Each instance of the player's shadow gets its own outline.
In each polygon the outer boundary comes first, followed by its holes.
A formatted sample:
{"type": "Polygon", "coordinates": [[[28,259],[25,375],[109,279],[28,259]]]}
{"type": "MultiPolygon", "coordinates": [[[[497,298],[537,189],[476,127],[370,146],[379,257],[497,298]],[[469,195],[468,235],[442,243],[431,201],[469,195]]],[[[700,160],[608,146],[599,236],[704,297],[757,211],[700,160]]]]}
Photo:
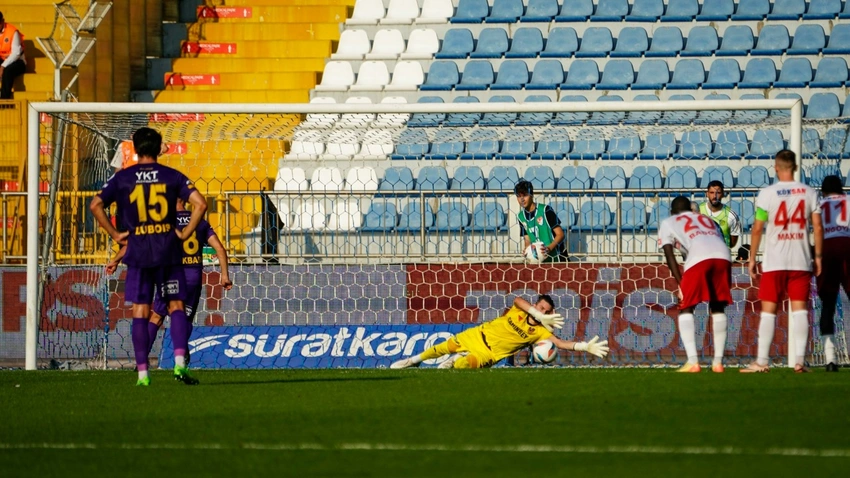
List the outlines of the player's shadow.
{"type": "Polygon", "coordinates": [[[404,377],[389,376],[387,377],[365,377],[361,378],[347,377],[327,377],[305,378],[262,380],[234,381],[222,382],[210,382],[203,384],[206,386],[249,385],[287,383],[331,382],[354,381],[393,381],[402,379],[404,377]]]}

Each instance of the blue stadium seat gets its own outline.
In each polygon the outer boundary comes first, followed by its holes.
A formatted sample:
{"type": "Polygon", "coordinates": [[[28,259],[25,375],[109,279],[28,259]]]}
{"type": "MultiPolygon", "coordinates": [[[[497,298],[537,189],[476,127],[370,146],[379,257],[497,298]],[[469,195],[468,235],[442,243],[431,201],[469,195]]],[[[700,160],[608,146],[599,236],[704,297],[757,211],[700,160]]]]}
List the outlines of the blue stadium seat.
{"type": "MultiPolygon", "coordinates": [[[[445,113],[413,113],[407,123],[407,127],[432,127],[441,124],[445,119],[445,113]]],[[[442,98],[435,96],[424,96],[419,98],[418,103],[442,103],[444,102],[442,98]]]]}
{"type": "Polygon", "coordinates": [[[406,160],[413,160],[420,159],[429,152],[430,144],[429,138],[424,130],[414,129],[408,129],[401,132],[398,138],[395,142],[395,153],[391,155],[391,159],[406,160]]]}
{"type": "Polygon", "coordinates": [[[588,191],[591,187],[591,180],[588,169],[583,166],[575,166],[569,165],[562,168],[557,184],[558,190],[565,191],[574,191],[583,192],[588,191]]]}
{"type": "Polygon", "coordinates": [[[841,19],[846,19],[850,18],[850,2],[844,2],[844,7],[839,15],[840,20],[841,19]]]}
{"type": "Polygon", "coordinates": [[[571,150],[571,144],[568,132],[563,128],[552,128],[545,131],[544,136],[537,143],[535,151],[531,156],[532,160],[546,159],[550,160],[555,159],[563,159],[571,150]]]}
{"type": "Polygon", "coordinates": [[[599,71],[596,61],[590,60],[575,60],[570,66],[565,82],[561,84],[561,89],[576,90],[588,90],[593,88],[599,80],[599,71]]]}
{"type": "Polygon", "coordinates": [[[544,43],[542,33],[538,28],[530,27],[524,27],[516,30],[513,35],[510,48],[505,54],[505,58],[536,58],[543,49],[544,43]]]}
{"type": "Polygon", "coordinates": [[[488,191],[508,191],[512,192],[515,186],[519,181],[519,175],[516,168],[513,166],[496,165],[490,171],[487,180],[487,185],[488,191]]]}
{"type": "Polygon", "coordinates": [[[563,2],[560,13],[555,18],[555,22],[580,22],[587,21],[589,17],[593,14],[594,6],[592,0],[563,0],[563,2]]]}
{"type": "Polygon", "coordinates": [[[663,22],[689,22],[693,20],[699,12],[699,6],[697,0],[668,0],[667,4],[667,8],[664,14],[660,19],[663,22]]]}
{"type": "Polygon", "coordinates": [[[805,11],[806,5],[806,0],[774,0],[772,11],[767,16],[767,20],[771,21],[778,20],[797,20],[801,18],[805,11]]]}
{"type": "Polygon", "coordinates": [[[426,230],[432,228],[434,224],[434,213],[429,202],[425,200],[424,210],[424,214],[419,202],[415,201],[405,205],[399,218],[399,222],[396,230],[400,232],[418,232],[422,230],[423,222],[426,230]]]}
{"type": "Polygon", "coordinates": [[[626,22],[655,22],[663,15],[664,9],[664,5],[663,0],[634,0],[630,14],[626,18],[626,22]]]}
{"type": "Polygon", "coordinates": [[[741,73],[739,65],[736,59],[716,59],[711,65],[707,79],[702,86],[705,89],[732,89],[741,81],[741,73]]]}
{"type": "Polygon", "coordinates": [[[722,131],[718,134],[708,159],[742,159],[749,151],[747,134],[741,130],[722,131]]]}
{"type": "Polygon", "coordinates": [[[555,190],[555,178],[552,170],[549,166],[541,165],[537,166],[531,166],[527,168],[523,177],[527,181],[531,182],[536,193],[539,190],[555,190]]]}
{"type": "Polygon", "coordinates": [[[526,160],[534,151],[534,137],[532,131],[524,128],[516,128],[507,131],[499,153],[496,155],[496,159],[503,160],[526,160]]]}
{"type": "Polygon", "coordinates": [[[809,5],[807,10],[803,17],[804,20],[824,19],[830,19],[837,18],[841,10],[841,0],[809,0],[809,5]]]}
{"type": "MultiPolygon", "coordinates": [[[[748,188],[758,190],[770,185],[770,178],[766,167],[759,165],[748,165],[742,167],[739,171],[737,177],[737,187],[742,188],[748,188]]],[[[743,195],[748,196],[753,196],[757,194],[757,191],[751,191],[749,192],[744,192],[743,195]]]]}
{"type": "Polygon", "coordinates": [[[487,23],[516,23],[523,14],[524,7],[522,0],[493,0],[492,8],[489,14],[484,20],[487,23]]]}
{"type": "Polygon", "coordinates": [[[485,179],[481,168],[477,166],[460,166],[455,172],[451,184],[451,190],[462,190],[466,191],[471,190],[485,190],[485,179]]]}
{"type": "Polygon", "coordinates": [[[550,30],[544,48],[540,53],[540,58],[568,58],[574,55],[579,46],[578,37],[575,30],[570,27],[560,27],[550,30]]]}
{"type": "Polygon", "coordinates": [[[738,2],[737,10],[732,16],[732,20],[741,21],[750,20],[748,21],[761,20],[765,18],[769,12],[770,8],[770,0],[746,0],[742,2],[738,2]]]}
{"type": "Polygon", "coordinates": [[[682,190],[697,188],[698,178],[695,169],[690,166],[674,166],[668,169],[664,189],[665,193],[662,195],[669,196],[676,196],[680,195],[682,190]]]}
{"type": "Polygon", "coordinates": [[[573,139],[572,150],[567,156],[569,159],[578,160],[591,160],[598,159],[602,153],[604,153],[606,144],[605,140],[601,138],[596,130],[588,129],[583,129],[578,131],[573,139]]]}
{"type": "MultiPolygon", "coordinates": [[[[659,121],[659,124],[672,125],[687,125],[694,121],[697,117],[697,111],[693,110],[686,110],[682,111],[665,111],[659,121]]],[[[678,94],[676,95],[672,95],[667,99],[670,101],[693,101],[694,97],[689,94],[678,94]]]]}
{"type": "Polygon", "coordinates": [[[666,61],[662,60],[647,60],[642,62],[638,72],[636,80],[631,87],[632,90],[656,90],[663,89],[670,80],[670,73],[666,61]]]}
{"type": "Polygon", "coordinates": [[[470,223],[470,215],[467,207],[463,202],[457,201],[441,202],[437,211],[435,224],[430,230],[443,232],[454,231],[460,231],[468,227],[470,223]]]}
{"type": "Polygon", "coordinates": [[[779,130],[775,129],[764,130],[760,129],[755,132],[753,136],[749,154],[744,158],[749,160],[756,159],[773,159],[777,152],[785,148],[785,143],[782,134],[779,130]]]}
{"type": "Polygon", "coordinates": [[[398,215],[396,205],[390,202],[380,201],[372,201],[364,217],[361,230],[367,232],[388,232],[392,230],[396,227],[398,220],[398,215]]]}
{"type": "Polygon", "coordinates": [[[613,38],[610,30],[606,27],[593,27],[586,29],[581,39],[579,50],[575,54],[575,58],[587,58],[598,57],[602,58],[607,57],[609,52],[613,49],[613,38]]]}
{"type": "Polygon", "coordinates": [[[535,65],[531,76],[531,80],[526,86],[526,90],[539,90],[543,89],[552,90],[557,89],[560,84],[564,81],[564,74],[563,67],[560,61],[556,60],[540,60],[535,65]]]}
{"type": "MultiPolygon", "coordinates": [[[[785,118],[790,116],[790,112],[786,109],[781,110],[770,110],[770,114],[771,118],[785,118]]],[[[775,99],[801,99],[801,96],[797,93],[781,93],[776,95],[775,99]]]]}
{"type": "Polygon", "coordinates": [[[787,28],[783,25],[768,24],[759,33],[756,47],[751,51],[751,55],[773,56],[783,55],[790,45],[790,40],[787,28]]]}
{"type": "Polygon", "coordinates": [[[434,135],[434,139],[431,145],[430,153],[425,156],[426,159],[437,160],[452,160],[457,159],[464,150],[465,144],[465,139],[463,135],[462,130],[453,128],[444,128],[438,130],[434,135]]]}
{"type": "Polygon", "coordinates": [[[722,182],[725,188],[731,188],[735,186],[734,181],[734,176],[730,167],[726,166],[707,166],[703,173],[699,188],[703,189],[707,189],[708,185],[711,181],[718,180],[722,182]]]}
{"type": "Polygon", "coordinates": [[[745,71],[743,76],[743,80],[738,85],[739,88],[752,88],[765,89],[771,87],[776,80],[777,74],[775,65],[773,60],[769,58],[754,58],[747,62],[745,71]]]}
{"type": "Polygon", "coordinates": [[[586,200],[581,206],[578,218],[577,228],[580,230],[605,231],[612,227],[612,215],[609,205],[604,201],[594,201],[586,200]]]}
{"type": "Polygon", "coordinates": [[[449,189],[449,178],[446,169],[441,166],[424,166],[419,171],[416,182],[416,189],[420,191],[440,191],[449,189]]]}
{"type": "Polygon", "coordinates": [[[779,88],[804,88],[813,79],[813,73],[810,60],[806,58],[787,58],[781,68],[778,80],[774,83],[774,87],[779,88]]]}
{"type": "Polygon", "coordinates": [[[697,21],[728,21],[734,12],[735,5],[733,0],[711,0],[702,2],[702,8],[700,12],[696,17],[697,21]]]}
{"type": "Polygon", "coordinates": [[[645,28],[633,27],[626,27],[621,30],[618,36],[615,48],[610,52],[609,56],[613,58],[624,57],[632,57],[637,58],[642,56],[645,51],[649,48],[649,42],[645,28]]]}
{"type": "MultiPolygon", "coordinates": [[[[580,125],[585,123],[589,117],[589,113],[585,112],[557,112],[550,124],[558,126],[565,125],[580,125]]],[[[587,100],[584,96],[578,95],[566,95],[561,97],[560,102],[586,102],[587,100]]]]}
{"type": "Polygon", "coordinates": [[[837,96],[833,93],[815,93],[810,97],[805,114],[805,119],[817,119],[836,118],[841,116],[841,107],[837,96]]]}
{"type": "Polygon", "coordinates": [[[812,88],[836,88],[844,86],[847,82],[848,78],[848,66],[845,59],[839,56],[831,56],[820,59],[813,81],[808,84],[812,88]]]}
{"type": "MultiPolygon", "coordinates": [[[[606,112],[598,111],[593,111],[587,121],[587,125],[601,125],[618,124],[625,119],[625,112],[623,111],[606,112]]],[[[597,102],[621,102],[623,101],[622,97],[615,95],[611,95],[607,96],[604,96],[597,98],[597,102]]]]}
{"type": "Polygon", "coordinates": [[[826,37],[822,26],[817,24],[802,24],[795,30],[793,39],[790,47],[786,53],[790,55],[816,55],[820,53],[826,45],[826,37]]]}
{"type": "Polygon", "coordinates": [[[641,148],[641,140],[637,133],[631,130],[618,130],[613,133],[608,143],[606,151],[601,155],[601,159],[618,160],[631,160],[636,158],[640,152],[641,148]]]}
{"type": "MultiPolygon", "coordinates": [[[[545,125],[549,123],[553,117],[553,113],[547,112],[524,112],[519,114],[519,116],[515,124],[519,126],[536,126],[545,125]]],[[[543,102],[547,103],[552,101],[547,95],[531,95],[525,98],[525,102],[543,102]]]]}
{"type": "MultiPolygon", "coordinates": [[[[712,56],[714,52],[718,49],[719,43],[716,28],[709,26],[699,26],[691,29],[688,33],[686,47],[679,53],[683,57],[693,57],[712,56]]],[[[712,2],[707,2],[706,5],[710,5],[721,0],[712,0],[712,2]]]]}
{"type": "Polygon", "coordinates": [[[621,166],[602,166],[597,169],[593,182],[595,191],[602,191],[616,189],[625,189],[627,182],[625,172],[621,166]]]}
{"type": "Polygon", "coordinates": [[[506,215],[502,206],[497,201],[483,201],[476,204],[473,208],[471,230],[479,232],[500,232],[506,225],[506,215]]]}
{"type": "Polygon", "coordinates": [[[701,60],[696,59],[678,60],[674,69],[672,79],[667,85],[667,90],[676,89],[696,89],[700,87],[705,80],[705,73],[704,66],[701,60]]]}
{"type": "Polygon", "coordinates": [[[647,231],[655,231],[658,229],[660,222],[670,216],[671,205],[669,200],[660,200],[652,206],[650,213],[649,220],[647,224],[647,231]]]}
{"type": "MultiPolygon", "coordinates": [[[[823,55],[850,54],[850,24],[845,23],[834,26],[831,32],[827,46],[823,51],[823,55]]],[[[846,3],[850,6],[850,1],[846,3]]]]}
{"type": "Polygon", "coordinates": [[[601,81],[596,85],[596,89],[601,90],[627,90],[634,81],[635,75],[631,61],[627,60],[612,60],[607,62],[603,72],[601,81]]]}
{"type": "Polygon", "coordinates": [[[462,74],[460,83],[455,86],[455,90],[486,90],[494,80],[494,74],[493,67],[490,61],[484,60],[472,60],[467,62],[462,74]]]}
{"type": "Polygon", "coordinates": [[[455,15],[449,19],[451,23],[473,23],[478,24],[483,22],[484,18],[488,16],[490,9],[487,0],[459,0],[455,15]]]}
{"type": "MultiPolygon", "coordinates": [[[[449,113],[443,123],[444,126],[453,126],[470,127],[477,123],[481,118],[481,113],[449,113]]],[[[479,99],[474,96],[458,96],[451,102],[456,104],[465,103],[479,103],[479,99]]]]}
{"type": "Polygon", "coordinates": [[[473,36],[470,30],[466,28],[455,28],[447,31],[442,42],[441,50],[434,54],[436,59],[465,59],[473,49],[474,45],[474,41],[473,36]]]}
{"type": "Polygon", "coordinates": [[[527,65],[524,60],[506,60],[500,64],[495,83],[490,86],[490,90],[518,90],[523,88],[529,81],[529,73],[527,65]]]}
{"type": "Polygon", "coordinates": [[[842,177],[841,173],[837,164],[817,164],[808,169],[803,169],[802,176],[805,183],[812,187],[819,188],[821,185],[825,177],[831,175],[842,177]]]}
{"type": "Polygon", "coordinates": [[[634,169],[628,183],[628,189],[635,191],[646,191],[654,193],[662,188],[662,176],[658,167],[654,166],[637,166],[634,169]]]}
{"type": "Polygon", "coordinates": [[[813,158],[821,153],[822,147],[820,135],[817,129],[809,128],[805,128],[802,133],[802,158],[813,158]]]}
{"type": "MultiPolygon", "coordinates": [[[[762,122],[768,117],[768,110],[736,110],[731,118],[730,123],[735,124],[757,124],[762,122]]],[[[764,100],[764,95],[756,93],[751,93],[749,94],[744,94],[739,97],[740,100],[764,100]]],[[[750,60],[749,64],[756,60],[750,60]]]]}
{"type": "Polygon", "coordinates": [[[466,152],[460,155],[460,159],[492,159],[499,151],[500,143],[498,131],[491,128],[481,128],[474,130],[470,135],[466,147],[466,152]]]}
{"type": "Polygon", "coordinates": [[[711,137],[707,130],[696,130],[683,132],[680,138],[678,152],[674,155],[674,159],[685,160],[694,160],[705,159],[709,155],[712,145],[711,137]]]}
{"type": "Polygon", "coordinates": [[[727,28],[723,35],[720,47],[715,53],[716,56],[743,56],[748,54],[754,47],[754,38],[752,30],[749,26],[743,25],[734,25],[727,28]]]}
{"type": "Polygon", "coordinates": [[[745,233],[749,232],[752,228],[755,217],[755,208],[753,202],[747,199],[731,199],[728,204],[734,213],[737,214],[741,221],[742,231],[745,233]]]}
{"type": "Polygon", "coordinates": [[[559,9],[559,5],[557,0],[528,0],[527,8],[524,15],[520,19],[521,22],[550,22],[557,16],[559,9]]]}
{"type": "Polygon", "coordinates": [[[551,204],[559,220],[563,229],[571,229],[575,227],[576,223],[576,215],[574,206],[569,201],[563,200],[556,200],[551,204]]]}
{"type": "Polygon", "coordinates": [[[396,193],[403,192],[409,192],[415,190],[415,184],[412,172],[409,167],[391,167],[386,169],[383,180],[380,182],[378,190],[381,191],[388,191],[396,193]]]}
{"type": "Polygon", "coordinates": [[[485,28],[480,33],[474,50],[469,55],[470,58],[501,58],[504,53],[508,50],[508,40],[507,31],[503,28],[485,28]]]}
{"type": "MultiPolygon", "coordinates": [[[[518,114],[515,112],[505,112],[503,113],[485,113],[479,122],[479,125],[484,126],[508,126],[517,119],[518,114]]],[[[489,103],[516,103],[514,97],[507,95],[498,95],[490,97],[489,103]]],[[[501,68],[505,68],[505,63],[503,63],[501,68]]]]}
{"type": "Polygon", "coordinates": [[[432,63],[427,74],[425,83],[420,86],[420,90],[424,91],[443,90],[451,90],[458,82],[460,76],[457,65],[454,61],[438,61],[432,63]]]}
{"type": "Polygon", "coordinates": [[[650,47],[645,53],[645,57],[675,57],[684,48],[684,42],[681,30],[677,27],[660,27],[655,30],[652,36],[650,47]]]}
{"type": "Polygon", "coordinates": [[[646,204],[642,201],[637,199],[625,199],[622,201],[621,218],[621,222],[620,229],[623,231],[639,231],[644,229],[647,224],[646,204]]]}
{"type": "MultiPolygon", "coordinates": [[[[640,125],[654,124],[658,122],[662,115],[662,111],[633,111],[628,113],[628,114],[624,121],[624,124],[642,124],[640,125]]],[[[644,94],[640,95],[636,95],[633,100],[637,102],[652,101],[658,102],[659,100],[658,96],[651,94],[644,94]]]]}
{"type": "Polygon", "coordinates": [[[596,10],[590,18],[590,21],[613,22],[620,22],[629,14],[629,5],[627,0],[598,0],[596,10]]]}
{"type": "Polygon", "coordinates": [[[645,160],[668,159],[674,155],[677,147],[675,138],[673,133],[662,133],[658,134],[650,134],[646,136],[644,147],[639,155],[639,159],[645,160]]]}
{"type": "Polygon", "coordinates": [[[825,154],[828,159],[844,159],[848,158],[848,152],[850,152],[850,142],[848,142],[847,131],[842,128],[832,128],[825,133],[823,144],[823,154],[825,154]]]}
{"type": "MultiPolygon", "coordinates": [[[[697,116],[694,120],[694,125],[711,124],[725,124],[729,122],[733,115],[733,110],[716,110],[712,111],[708,110],[704,110],[699,112],[697,116]]],[[[711,101],[726,100],[730,100],[729,96],[725,94],[710,94],[705,97],[705,100],[711,101]]]]}

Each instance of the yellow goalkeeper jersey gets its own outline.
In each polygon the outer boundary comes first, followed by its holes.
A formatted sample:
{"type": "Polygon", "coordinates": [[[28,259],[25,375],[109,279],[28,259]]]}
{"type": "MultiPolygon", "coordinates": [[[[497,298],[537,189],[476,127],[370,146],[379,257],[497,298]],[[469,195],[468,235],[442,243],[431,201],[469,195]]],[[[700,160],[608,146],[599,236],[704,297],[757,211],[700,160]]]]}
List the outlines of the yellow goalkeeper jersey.
{"type": "Polygon", "coordinates": [[[482,342],[489,350],[496,361],[513,354],[525,346],[551,337],[552,333],[540,325],[530,325],[527,320],[528,314],[514,305],[506,314],[493,320],[458,334],[457,339],[461,345],[473,352],[479,352],[478,347],[482,342]]]}

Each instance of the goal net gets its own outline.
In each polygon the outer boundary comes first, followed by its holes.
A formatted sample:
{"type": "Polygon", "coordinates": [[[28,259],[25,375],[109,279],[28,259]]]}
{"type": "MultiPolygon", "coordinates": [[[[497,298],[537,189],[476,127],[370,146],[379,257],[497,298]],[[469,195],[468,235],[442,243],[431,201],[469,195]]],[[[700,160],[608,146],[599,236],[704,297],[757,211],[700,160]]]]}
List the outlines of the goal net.
{"type": "MultiPolygon", "coordinates": [[[[191,342],[193,367],[379,367],[431,345],[463,329],[501,315],[517,295],[533,301],[541,293],[550,294],[568,321],[560,337],[581,340],[597,335],[611,342],[612,353],[605,362],[566,352],[558,359],[561,365],[655,366],[682,363],[673,283],[656,245],[658,222],[668,215],[671,198],[681,194],[703,202],[707,182],[717,179],[727,188],[727,201],[745,225],[736,247],[749,243],[756,191],[772,180],[772,154],[785,147],[802,153],[803,177],[816,186],[826,174],[841,173],[841,159],[848,154],[846,125],[840,121],[804,122],[795,100],[750,101],[535,103],[220,105],[32,104],[30,124],[30,166],[49,187],[30,201],[29,227],[40,242],[26,242],[31,269],[4,278],[4,305],[18,304],[12,316],[4,309],[0,359],[27,360],[27,367],[133,367],[129,304],[124,303],[123,268],[110,277],[102,267],[116,248],[97,228],[87,205],[113,171],[113,161],[137,127],[150,126],[161,132],[169,149],[159,160],[186,173],[208,200],[208,220],[229,252],[233,290],[223,292],[211,249],[206,251],[205,281],[191,342]],[[525,262],[513,188],[521,178],[532,182],[536,202],[551,206],[564,230],[570,262],[535,264],[525,262]]],[[[758,314],[757,291],[740,263],[735,263],[726,355],[731,363],[747,362],[755,355],[758,314]]],[[[697,333],[702,357],[711,357],[713,347],[707,309],[697,308],[697,333]]],[[[787,314],[781,313],[771,354],[778,363],[787,356],[787,314]]],[[[150,356],[164,367],[172,361],[167,321],[150,356]]],[[[817,322],[819,307],[815,300],[810,350],[812,363],[823,362],[817,322]]],[[[848,301],[843,295],[837,318],[840,361],[849,363],[842,319],[848,301]]],[[[512,363],[527,363],[529,354],[521,352],[512,363]]]]}

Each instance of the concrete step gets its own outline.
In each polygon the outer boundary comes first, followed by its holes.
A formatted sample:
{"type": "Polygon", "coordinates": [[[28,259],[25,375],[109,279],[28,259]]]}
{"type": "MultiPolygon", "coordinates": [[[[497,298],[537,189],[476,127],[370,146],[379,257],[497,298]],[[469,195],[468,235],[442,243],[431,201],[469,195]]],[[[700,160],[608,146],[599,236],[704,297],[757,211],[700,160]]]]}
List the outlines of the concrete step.
{"type": "Polygon", "coordinates": [[[198,17],[196,12],[193,18],[188,16],[186,12],[181,11],[180,22],[191,22],[242,23],[289,23],[320,22],[327,23],[329,20],[343,22],[351,15],[352,7],[341,5],[326,6],[311,4],[306,6],[271,6],[263,5],[242,7],[229,5],[223,8],[232,8],[233,17],[224,15],[222,10],[218,10],[218,14],[209,9],[210,18],[198,17]]]}
{"type": "Polygon", "coordinates": [[[242,23],[206,23],[189,24],[187,39],[193,41],[253,41],[260,40],[269,41],[292,40],[338,40],[340,36],[339,23],[265,23],[261,25],[242,23]]]}
{"type": "Polygon", "coordinates": [[[228,73],[217,75],[195,75],[170,73],[165,86],[167,90],[192,90],[196,91],[207,90],[215,91],[220,90],[269,90],[284,87],[288,89],[310,89],[316,86],[318,73],[312,72],[294,72],[292,73],[228,73]]]}
{"type": "Polygon", "coordinates": [[[304,89],[297,90],[249,90],[245,91],[233,90],[207,91],[185,90],[147,90],[131,92],[131,101],[136,102],[181,103],[305,103],[309,101],[309,91],[304,89]]]}
{"type": "Polygon", "coordinates": [[[227,39],[214,41],[206,40],[199,42],[182,42],[180,49],[180,57],[185,58],[311,58],[328,58],[332,52],[332,42],[328,40],[301,40],[279,41],[244,41],[240,39],[227,39]]]}
{"type": "Polygon", "coordinates": [[[262,72],[274,73],[291,72],[320,72],[324,71],[325,59],[320,58],[306,59],[272,58],[241,59],[219,58],[180,58],[172,60],[172,67],[170,71],[181,72],[190,72],[194,74],[207,73],[229,73],[262,72]]]}
{"type": "MultiPolygon", "coordinates": [[[[24,29],[23,25],[30,23],[47,23],[52,25],[56,14],[56,10],[52,4],[40,4],[41,2],[33,4],[22,2],[17,2],[14,4],[0,5],[0,11],[3,12],[5,21],[12,24],[21,29],[25,36],[29,36],[31,34],[24,29]]],[[[84,12],[80,12],[81,17],[84,12]]]]}

